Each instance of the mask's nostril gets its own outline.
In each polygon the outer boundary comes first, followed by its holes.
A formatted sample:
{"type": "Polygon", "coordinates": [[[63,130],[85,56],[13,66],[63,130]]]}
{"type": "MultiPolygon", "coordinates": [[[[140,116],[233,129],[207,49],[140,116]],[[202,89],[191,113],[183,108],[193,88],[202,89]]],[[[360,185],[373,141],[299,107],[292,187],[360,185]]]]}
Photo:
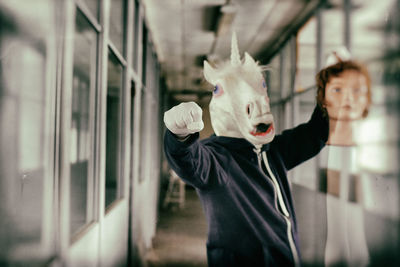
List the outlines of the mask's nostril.
{"type": "Polygon", "coordinates": [[[250,118],[251,112],[251,108],[252,110],[251,104],[248,104],[246,109],[248,117],[249,116],[250,118]]]}

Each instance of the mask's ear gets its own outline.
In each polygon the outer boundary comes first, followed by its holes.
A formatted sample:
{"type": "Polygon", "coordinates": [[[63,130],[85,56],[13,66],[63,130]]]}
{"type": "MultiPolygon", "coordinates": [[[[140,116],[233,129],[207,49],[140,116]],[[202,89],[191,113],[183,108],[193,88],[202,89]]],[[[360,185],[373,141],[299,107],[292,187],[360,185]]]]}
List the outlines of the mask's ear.
{"type": "Polygon", "coordinates": [[[256,64],[256,63],[252,57],[246,52],[245,51],[245,55],[244,66],[248,67],[255,66],[256,64]]]}
{"type": "Polygon", "coordinates": [[[211,67],[209,63],[205,60],[204,63],[204,69],[203,71],[205,79],[211,84],[215,86],[216,82],[216,71],[211,67]]]}

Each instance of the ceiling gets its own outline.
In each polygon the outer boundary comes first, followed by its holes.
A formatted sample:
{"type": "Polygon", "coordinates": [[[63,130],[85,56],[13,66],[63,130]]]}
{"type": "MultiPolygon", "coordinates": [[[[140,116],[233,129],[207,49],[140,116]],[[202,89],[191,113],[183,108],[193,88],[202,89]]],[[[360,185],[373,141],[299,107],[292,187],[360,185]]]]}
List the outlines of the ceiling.
{"type": "Polygon", "coordinates": [[[313,0],[168,0],[143,0],[146,16],[146,21],[161,64],[162,73],[166,79],[168,89],[172,94],[181,95],[200,95],[206,91],[210,90],[210,85],[204,81],[202,72],[203,60],[207,59],[212,62],[223,60],[229,57],[231,34],[233,30],[237,33],[239,48],[241,55],[245,50],[257,60],[264,63],[274,54],[293,31],[299,28],[323,1],[313,0]]]}

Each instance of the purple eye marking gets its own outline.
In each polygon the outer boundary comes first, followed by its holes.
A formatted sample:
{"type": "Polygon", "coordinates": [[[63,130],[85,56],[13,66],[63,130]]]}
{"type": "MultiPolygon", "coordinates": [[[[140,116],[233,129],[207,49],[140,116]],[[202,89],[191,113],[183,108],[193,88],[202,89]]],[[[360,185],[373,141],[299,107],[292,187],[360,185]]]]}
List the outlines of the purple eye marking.
{"type": "Polygon", "coordinates": [[[222,95],[224,91],[223,90],[221,86],[217,84],[217,86],[216,84],[213,91],[213,95],[217,97],[218,96],[222,95]]]}
{"type": "Polygon", "coordinates": [[[265,80],[262,81],[263,88],[266,88],[267,87],[266,84],[265,80]]]}

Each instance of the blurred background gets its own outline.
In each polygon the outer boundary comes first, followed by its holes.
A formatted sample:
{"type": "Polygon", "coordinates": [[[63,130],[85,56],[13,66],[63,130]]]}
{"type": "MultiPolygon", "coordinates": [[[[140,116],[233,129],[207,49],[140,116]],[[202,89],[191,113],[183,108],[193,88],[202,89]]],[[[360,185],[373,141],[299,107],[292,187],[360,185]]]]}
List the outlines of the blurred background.
{"type": "MultiPolygon", "coordinates": [[[[163,154],[163,112],[182,101],[195,101],[203,108],[205,125],[201,139],[212,134],[208,110],[212,87],[204,81],[202,71],[203,59],[216,64],[229,56],[232,30],[237,32],[240,53],[246,51],[262,64],[267,64],[271,69],[265,73],[277,133],[308,120],[315,105],[315,75],[324,66],[328,54],[340,47],[346,47],[354,58],[366,65],[372,77],[372,103],[367,117],[358,123],[356,143],[358,198],[332,198],[362,215],[346,230],[359,232],[362,237],[354,245],[367,248],[364,266],[400,266],[399,209],[400,20],[400,0],[164,0],[0,0],[0,265],[5,266],[206,266],[205,246],[207,227],[202,210],[194,190],[183,184],[170,171],[163,154]]],[[[318,156],[290,172],[298,224],[303,265],[308,266],[324,266],[328,226],[326,182],[321,174],[326,166],[326,158],[318,156]]],[[[338,209],[334,216],[345,219],[347,210],[338,209]]],[[[355,265],[343,260],[339,266],[355,265]]]]}

